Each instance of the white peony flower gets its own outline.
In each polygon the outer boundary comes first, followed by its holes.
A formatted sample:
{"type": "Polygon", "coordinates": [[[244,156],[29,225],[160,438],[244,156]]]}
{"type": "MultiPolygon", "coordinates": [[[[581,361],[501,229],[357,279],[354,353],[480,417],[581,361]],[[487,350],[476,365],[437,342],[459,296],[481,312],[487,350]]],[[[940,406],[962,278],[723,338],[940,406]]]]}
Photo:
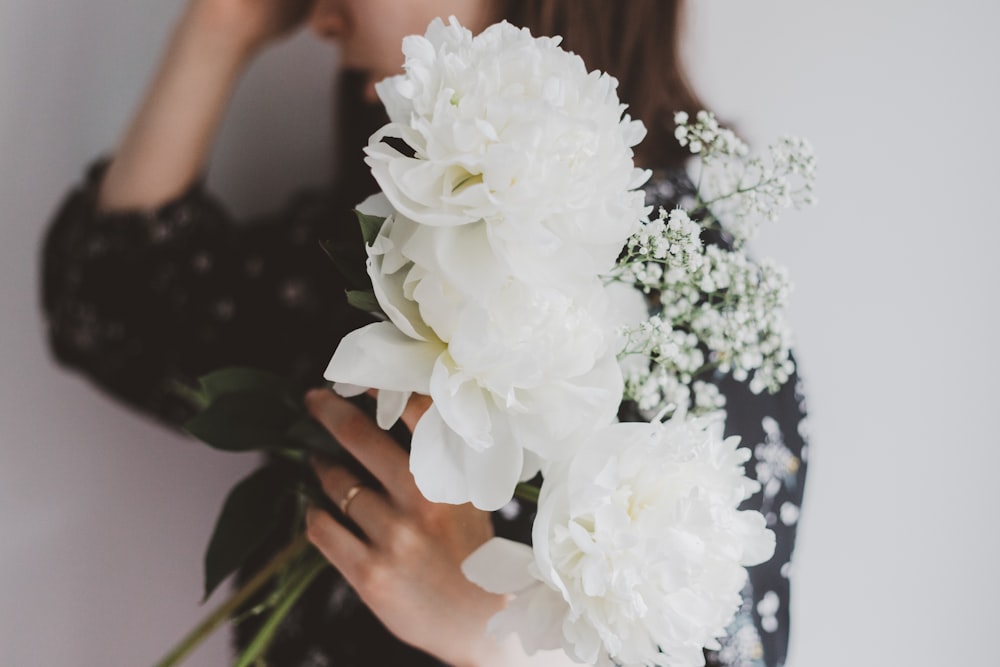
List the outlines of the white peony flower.
{"type": "Polygon", "coordinates": [[[516,275],[527,281],[564,284],[610,271],[625,242],[647,212],[640,187],[650,174],[634,167],[632,147],[646,134],[642,124],[627,117],[616,93],[617,81],[605,73],[588,72],[580,58],[559,48],[559,38],[532,38],[529,32],[504,22],[491,26],[475,38],[452,17],[448,25],[436,18],[424,35],[404,39],[405,73],[385,80],[376,87],[392,121],[372,137],[366,150],[373,175],[396,209],[420,224],[449,227],[477,223],[485,225],[488,242],[516,275]],[[383,141],[387,138],[402,139],[414,153],[406,155],[383,141]]]}
{"type": "Polygon", "coordinates": [[[542,461],[569,457],[583,434],[614,421],[624,385],[616,359],[605,288],[596,277],[577,285],[573,292],[529,285],[504,271],[490,251],[483,226],[435,227],[418,224],[393,211],[383,195],[376,195],[358,207],[363,213],[387,217],[369,251],[368,267],[375,294],[389,321],[374,323],[347,335],[336,350],[325,377],[341,384],[345,394],[371,387],[380,389],[378,421],[386,429],[399,417],[411,391],[432,396],[433,405],[416,426],[411,447],[411,468],[421,492],[433,502],[472,503],[483,509],[498,509],[511,498],[517,481],[536,474],[542,461]]]}
{"type": "Polygon", "coordinates": [[[776,540],[759,512],[736,510],[760,485],[744,476],[743,464],[751,453],[737,448],[738,438],[722,439],[719,427],[687,417],[677,417],[666,423],[621,423],[606,427],[582,444],[573,460],[547,468],[533,530],[534,549],[496,537],[467,558],[462,569],[472,581],[493,592],[514,595],[506,608],[491,620],[490,629],[498,634],[518,633],[527,652],[563,647],[572,658],[585,664],[664,666],[704,665],[702,649],[715,647],[741,602],[740,592],[747,578],[745,567],[763,562],[772,556],[776,540]]]}

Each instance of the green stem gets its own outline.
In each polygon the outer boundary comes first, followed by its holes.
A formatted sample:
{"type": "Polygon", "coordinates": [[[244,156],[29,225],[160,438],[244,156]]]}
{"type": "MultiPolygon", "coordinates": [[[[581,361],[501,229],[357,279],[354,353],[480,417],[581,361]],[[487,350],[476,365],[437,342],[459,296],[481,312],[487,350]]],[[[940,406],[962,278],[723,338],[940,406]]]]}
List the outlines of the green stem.
{"type": "Polygon", "coordinates": [[[268,449],[267,451],[278,456],[295,463],[306,464],[310,458],[310,454],[304,451],[285,447],[287,448],[278,448],[268,449]]]}
{"type": "Polygon", "coordinates": [[[237,591],[210,614],[180,641],[155,667],[172,667],[179,664],[206,639],[255,593],[279,571],[308,548],[309,542],[304,533],[281,551],[262,569],[237,591]]]}
{"type": "Polygon", "coordinates": [[[723,200],[755,190],[765,185],[768,185],[779,180],[779,176],[775,176],[769,179],[764,179],[758,180],[755,184],[748,186],[743,186],[741,182],[734,191],[717,197],[709,201],[705,202],[705,206],[710,206],[723,200]]]}
{"type": "Polygon", "coordinates": [[[719,361],[716,361],[705,364],[696,370],[691,374],[692,379],[700,377],[704,374],[706,374],[713,371],[719,367],[720,363],[719,361]]]}
{"type": "Polygon", "coordinates": [[[177,379],[172,379],[167,382],[168,390],[189,403],[200,411],[208,407],[210,402],[203,392],[199,389],[186,384],[177,379]]]}
{"type": "Polygon", "coordinates": [[[526,482],[521,482],[516,485],[514,497],[533,503],[537,505],[539,499],[540,489],[526,482]]]}
{"type": "Polygon", "coordinates": [[[319,573],[323,571],[329,564],[323,557],[318,555],[308,561],[289,585],[288,592],[262,627],[244,652],[238,659],[233,667],[250,667],[264,654],[271,643],[281,623],[301,596],[319,573]]]}

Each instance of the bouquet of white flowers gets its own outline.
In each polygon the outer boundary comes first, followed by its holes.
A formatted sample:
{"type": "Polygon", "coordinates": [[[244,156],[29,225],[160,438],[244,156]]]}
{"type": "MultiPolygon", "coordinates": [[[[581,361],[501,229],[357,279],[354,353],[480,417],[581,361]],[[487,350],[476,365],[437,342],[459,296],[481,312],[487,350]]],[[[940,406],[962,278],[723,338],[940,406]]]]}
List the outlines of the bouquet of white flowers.
{"type": "Polygon", "coordinates": [[[632,148],[644,135],[642,124],[625,116],[610,75],[587,71],[580,58],[559,48],[558,43],[501,22],[476,37],[459,25],[439,22],[404,42],[405,72],[376,87],[392,121],[369,142],[367,160],[383,192],[358,207],[379,228],[368,245],[368,271],[383,320],[356,331],[341,342],[325,374],[343,394],[378,388],[380,425],[387,429],[398,417],[411,391],[430,395],[434,403],[417,425],[411,445],[411,472],[429,500],[497,509],[512,499],[519,483],[543,474],[532,549],[494,540],[475,553],[464,566],[467,576],[491,591],[517,594],[493,627],[520,632],[527,650],[564,646],[572,657],[588,664],[701,665],[702,650],[722,634],[738,605],[746,567],[770,558],[775,540],[760,514],[735,508],[758,487],[742,474],[748,452],[691,413],[719,406],[700,376],[716,369],[750,379],[753,389],[778,388],[793,369],[780,310],[788,285],[783,273],[771,264],[756,265],[739,251],[751,227],[748,217],[792,203],[787,176],[804,175],[808,191],[814,165],[808,151],[785,151],[772,168],[752,159],[743,173],[734,168],[747,147],[707,114],[676,116],[678,139],[710,165],[720,164],[737,182],[714,179],[715,200],[695,203],[701,222],[679,209],[649,220],[640,187],[650,175],[632,165],[632,148]],[[746,203],[732,213],[743,232],[732,250],[701,244],[708,208],[734,198],[746,203]],[[642,299],[627,323],[608,306],[622,283],[647,295],[655,290],[662,308],[649,319],[642,299]],[[662,414],[648,423],[615,423],[623,398],[662,414]],[[741,180],[748,168],[759,172],[758,183],[741,180]],[[406,152],[384,142],[391,137],[406,144],[406,152]]]}
{"type": "MultiPolygon", "coordinates": [[[[758,219],[810,199],[815,163],[806,142],[786,139],[772,149],[770,160],[749,158],[746,146],[708,113],[676,115],[677,139],[701,159],[703,183],[688,209],[650,211],[640,188],[651,174],[634,166],[632,149],[646,134],[641,123],[625,115],[612,76],[587,70],[581,58],[560,48],[558,38],[539,38],[504,22],[474,36],[453,19],[404,40],[405,72],[376,86],[391,121],[370,139],[366,158],[382,191],[359,205],[371,291],[352,293],[352,301],[380,318],[343,338],[325,374],[345,396],[378,389],[377,421],[383,429],[394,425],[413,392],[434,399],[413,432],[409,462],[418,488],[431,501],[498,509],[516,495],[539,502],[530,547],[495,538],[471,555],[462,569],[471,580],[493,592],[511,594],[511,604],[490,623],[496,633],[517,632],[528,651],[561,647],[579,663],[606,665],[701,665],[703,648],[715,646],[739,605],[747,567],[771,558],[775,541],[760,513],[736,508],[759,487],[742,470],[750,453],[722,435],[719,413],[724,403],[711,377],[729,372],[758,391],[778,389],[793,369],[781,310],[789,289],[784,271],[769,263],[755,264],[742,250],[758,219]],[[631,402],[647,421],[619,423],[622,402],[631,402]],[[733,221],[735,235],[721,230],[716,211],[733,221]]],[[[255,408],[291,400],[258,376],[210,377],[199,395],[210,408],[191,430],[211,442],[230,432],[215,419],[227,397],[255,395],[255,408]]],[[[325,451],[322,438],[291,412],[271,428],[285,443],[299,439],[305,451],[325,451]]],[[[232,567],[232,558],[211,577],[213,584],[232,567]]]]}

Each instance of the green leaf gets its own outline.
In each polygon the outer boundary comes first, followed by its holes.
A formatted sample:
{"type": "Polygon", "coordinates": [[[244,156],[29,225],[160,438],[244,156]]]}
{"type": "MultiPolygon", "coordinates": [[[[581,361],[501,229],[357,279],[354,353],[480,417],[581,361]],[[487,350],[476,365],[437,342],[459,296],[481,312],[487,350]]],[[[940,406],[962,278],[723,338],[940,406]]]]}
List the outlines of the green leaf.
{"type": "Polygon", "coordinates": [[[367,255],[360,244],[345,244],[327,240],[320,242],[320,246],[349,284],[356,288],[368,290],[371,286],[371,281],[366,269],[367,255]]]}
{"type": "Polygon", "coordinates": [[[352,306],[367,313],[378,312],[383,312],[374,291],[347,290],[346,294],[348,303],[352,306]]]}
{"type": "Polygon", "coordinates": [[[227,496],[211,537],[204,561],[205,570],[204,595],[206,600],[219,584],[237,569],[277,526],[284,505],[290,498],[287,492],[291,482],[287,469],[272,464],[257,470],[237,484],[227,496]]]}
{"type": "Polygon", "coordinates": [[[202,412],[187,422],[186,429],[193,435],[212,447],[226,451],[243,451],[267,449],[283,446],[286,441],[286,432],[304,412],[304,407],[298,407],[269,390],[250,390],[221,395],[202,412]]]}
{"type": "Polygon", "coordinates": [[[386,218],[364,214],[358,211],[355,211],[361,226],[362,235],[364,240],[367,245],[371,246],[379,233],[386,218]]]}
{"type": "Polygon", "coordinates": [[[287,380],[273,373],[250,367],[232,366],[214,371],[199,378],[199,382],[204,393],[210,402],[228,394],[249,391],[272,392],[276,395],[287,396],[294,396],[298,394],[287,380]]]}

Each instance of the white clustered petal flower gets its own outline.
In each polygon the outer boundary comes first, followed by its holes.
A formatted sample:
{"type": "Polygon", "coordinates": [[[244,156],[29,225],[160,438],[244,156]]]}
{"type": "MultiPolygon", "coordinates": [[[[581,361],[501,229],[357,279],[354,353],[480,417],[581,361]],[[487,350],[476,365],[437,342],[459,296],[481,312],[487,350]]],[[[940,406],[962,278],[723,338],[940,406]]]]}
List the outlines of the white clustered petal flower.
{"type": "Polygon", "coordinates": [[[366,159],[378,183],[397,210],[423,225],[451,226],[485,222],[491,245],[519,276],[529,281],[566,282],[610,271],[625,241],[647,212],[641,187],[650,173],[634,167],[632,149],[646,133],[642,123],[627,116],[616,94],[617,80],[604,73],[587,71],[581,58],[559,48],[559,38],[533,38],[529,32],[502,21],[475,37],[452,18],[449,25],[435,19],[424,36],[409,36],[404,43],[406,73],[387,79],[376,86],[392,121],[370,139],[366,159]],[[412,157],[383,142],[387,138],[401,139],[414,151],[412,157]]]}
{"type": "Polygon", "coordinates": [[[613,421],[622,396],[623,378],[616,360],[616,332],[601,276],[611,271],[626,241],[648,213],[640,187],[650,174],[634,167],[632,147],[646,134],[641,122],[630,120],[616,94],[617,81],[606,74],[587,71],[579,57],[559,48],[559,39],[541,38],[503,22],[475,37],[452,17],[448,24],[435,19],[424,35],[404,39],[405,72],[376,86],[391,121],[370,139],[366,159],[383,193],[365,204],[366,214],[386,220],[369,249],[368,268],[376,298],[388,319],[347,335],[331,361],[325,377],[352,388],[371,386],[380,389],[379,422],[383,426],[397,418],[409,392],[429,393],[434,403],[416,427],[411,447],[411,469],[422,493],[434,502],[472,502],[482,509],[497,509],[510,499],[517,480],[535,475],[542,461],[567,458],[579,436],[613,421]],[[408,153],[397,150],[398,140],[408,145],[408,153]]]}
{"type": "Polygon", "coordinates": [[[505,271],[492,252],[484,224],[449,227],[422,225],[393,210],[386,196],[379,193],[357,207],[360,212],[385,219],[368,250],[368,270],[378,302],[388,319],[353,332],[343,339],[327,369],[326,379],[350,385],[379,388],[379,424],[386,428],[398,418],[410,392],[428,394],[434,402],[415,429],[411,443],[411,470],[420,491],[433,502],[473,503],[481,509],[496,510],[510,500],[517,480],[535,475],[542,460],[567,459],[581,436],[614,420],[622,395],[622,374],[616,359],[616,325],[605,287],[595,275],[572,290],[532,285],[505,271]]]}
{"type": "Polygon", "coordinates": [[[533,550],[495,538],[471,556],[462,567],[470,579],[492,592],[514,594],[512,601],[489,624],[496,633],[518,632],[527,650],[562,647],[577,661],[594,665],[686,667],[703,665],[702,647],[715,647],[742,601],[740,593],[747,577],[745,568],[771,558],[776,540],[759,512],[736,509],[760,487],[743,473],[750,451],[737,448],[738,438],[721,438],[721,425],[679,416],[666,423],[625,423],[610,425],[585,441],[573,461],[547,469],[533,530],[533,550]],[[501,572],[501,552],[514,561],[532,553],[527,576],[505,577],[501,572]]]}

